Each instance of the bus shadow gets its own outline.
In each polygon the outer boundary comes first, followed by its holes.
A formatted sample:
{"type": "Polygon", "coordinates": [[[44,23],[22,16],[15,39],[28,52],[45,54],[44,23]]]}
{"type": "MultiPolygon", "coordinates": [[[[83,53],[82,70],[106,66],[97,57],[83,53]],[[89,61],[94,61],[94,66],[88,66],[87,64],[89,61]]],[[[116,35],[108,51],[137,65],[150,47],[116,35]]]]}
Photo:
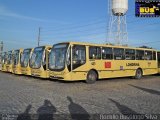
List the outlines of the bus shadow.
{"type": "Polygon", "coordinates": [[[118,77],[116,78],[108,78],[102,79],[98,79],[97,82],[102,82],[100,81],[105,82],[105,81],[110,82],[119,82],[124,81],[122,82],[127,81],[129,81],[134,80],[132,81],[137,80],[131,77],[118,77]]]}
{"type": "Polygon", "coordinates": [[[128,85],[130,86],[138,89],[146,92],[152,94],[156,95],[160,95],[160,91],[155,90],[141,87],[129,84],[128,85]]]}
{"type": "Polygon", "coordinates": [[[109,99],[110,101],[116,105],[120,112],[124,115],[137,114],[138,114],[138,113],[124,105],[122,105],[118,102],[110,98],[109,99]]]}
{"type": "Polygon", "coordinates": [[[50,79],[48,78],[42,78],[34,76],[28,75],[27,75],[21,74],[23,75],[19,75],[21,76],[28,79],[36,80],[45,81],[50,79]]]}
{"type": "MultiPolygon", "coordinates": [[[[131,79],[131,77],[120,77],[122,78],[109,78],[103,79],[99,79],[95,82],[105,81],[103,82],[107,81],[111,81],[113,82],[120,81],[128,81],[129,78],[131,79]]],[[[85,83],[86,85],[86,80],[77,80],[67,81],[63,80],[53,79],[49,78],[50,81],[61,83],[85,83]]]]}
{"type": "Polygon", "coordinates": [[[86,81],[84,80],[77,80],[73,81],[75,80],[69,81],[61,80],[57,79],[53,79],[49,78],[47,80],[54,82],[61,83],[84,83],[86,81]]]}
{"type": "Polygon", "coordinates": [[[137,120],[146,120],[147,118],[146,119],[145,115],[140,114],[128,107],[124,105],[122,105],[118,102],[110,98],[108,100],[112,101],[111,102],[115,104],[118,109],[120,113],[127,117],[128,116],[133,115],[131,116],[136,115],[137,115],[141,116],[141,118],[137,120]],[[142,116],[143,116],[143,117],[142,118],[142,116]]]}

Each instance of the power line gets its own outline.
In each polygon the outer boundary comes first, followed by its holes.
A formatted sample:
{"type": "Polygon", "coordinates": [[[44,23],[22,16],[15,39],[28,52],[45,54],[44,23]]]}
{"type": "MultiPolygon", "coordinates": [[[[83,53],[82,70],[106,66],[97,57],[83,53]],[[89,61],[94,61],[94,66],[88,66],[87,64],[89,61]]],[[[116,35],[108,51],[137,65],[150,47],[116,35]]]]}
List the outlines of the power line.
{"type": "MultiPolygon", "coordinates": [[[[86,30],[80,30],[72,32],[68,31],[66,31],[57,33],[53,36],[55,37],[55,35],[58,36],[56,35],[61,35],[64,34],[62,35],[69,33],[78,33],[76,32],[81,33],[83,33],[87,31],[92,31],[94,30],[92,29],[88,29],[86,30]]],[[[100,29],[105,29],[107,27],[104,26],[102,27],[97,27],[94,31],[96,31],[100,29]]],[[[45,37],[44,35],[43,37],[45,37]]]]}
{"type": "Polygon", "coordinates": [[[139,43],[137,44],[133,44],[133,45],[137,46],[136,45],[149,44],[159,43],[160,41],[159,39],[158,41],[150,42],[139,43]]]}
{"type": "MultiPolygon", "coordinates": [[[[103,23],[107,23],[105,21],[107,20],[101,20],[91,23],[82,25],[78,25],[72,26],[65,29],[69,29],[80,28],[88,26],[95,25],[103,23]]],[[[58,29],[48,30],[43,30],[42,32],[56,31],[63,30],[66,28],[59,28],[58,29]]],[[[126,16],[129,17],[130,17],[134,14],[130,14],[128,15],[126,16]]],[[[53,26],[53,28],[54,28],[54,27],[53,26]]]]}
{"type": "MultiPolygon", "coordinates": [[[[146,24],[148,25],[143,25],[143,27],[138,27],[138,29],[141,29],[146,28],[151,26],[158,25],[160,24],[160,22],[154,22],[156,23],[146,24]]],[[[133,27],[133,29],[134,29],[134,28],[133,27]]],[[[137,28],[136,27],[136,29],[137,29],[137,28]]],[[[134,32],[134,31],[133,30],[133,32],[134,32]]]]}
{"type": "MultiPolygon", "coordinates": [[[[68,36],[68,34],[62,34],[64,35],[60,34],[55,34],[54,36],[55,38],[59,36],[57,35],[62,35],[59,37],[63,37],[67,38],[70,37],[68,38],[73,37],[75,37],[73,36],[77,37],[77,35],[72,35],[68,36]]],[[[138,30],[141,29],[151,26],[155,25],[160,24],[159,22],[155,22],[157,23],[147,24],[147,25],[143,27],[144,26],[140,26],[137,28],[138,30]]],[[[86,35],[90,35],[97,34],[103,34],[107,32],[103,32],[97,33],[98,32],[94,33],[90,33],[86,35]]],[[[89,30],[82,30],[84,31],[79,31],[78,34],[83,33],[84,33],[89,30]]],[[[131,32],[128,33],[142,32],[146,32],[144,31],[133,31],[131,32]]],[[[45,38],[52,38],[50,37],[42,37],[45,38]]],[[[96,29],[96,32],[98,30],[99,32],[99,29],[96,29]]],[[[102,28],[103,28],[103,27],[99,27],[102,28]]],[[[135,28],[134,30],[136,30],[135,28]]],[[[81,36],[83,36],[82,34],[81,36]]],[[[104,28],[105,28],[106,27],[104,27],[104,28]]],[[[72,33],[73,33],[73,32],[72,31],[72,33]]],[[[75,32],[74,31],[74,33],[75,33],[75,32]]]]}
{"type": "MultiPolygon", "coordinates": [[[[80,29],[82,26],[79,27],[76,27],[71,29],[71,28],[70,29],[67,29],[67,32],[66,31],[63,31],[63,30],[66,30],[66,29],[61,30],[61,31],[60,30],[57,30],[57,31],[52,30],[50,32],[44,32],[42,31],[42,34],[44,35],[44,34],[50,34],[54,32],[55,35],[55,31],[57,36],[57,32],[58,32],[58,34],[62,34],[63,32],[64,34],[66,33],[67,34],[67,33],[71,33],[69,31],[74,31],[74,33],[79,31],[75,31],[75,29],[80,29]],[[60,32],[59,31],[60,31],[60,32]],[[62,32],[61,32],[62,31],[62,32]]],[[[136,22],[142,21],[139,19],[139,20],[134,20],[134,21],[126,22],[130,24],[130,23],[135,23],[136,22]]],[[[101,29],[104,28],[104,29],[107,29],[108,27],[107,25],[105,26],[105,25],[101,27],[98,27],[98,30],[99,28],[101,29]]],[[[84,31],[84,32],[88,30],[79,30],[80,32],[83,32],[84,31]]],[[[83,26],[83,27],[87,27],[87,26],[83,26]]],[[[104,22],[101,23],[101,24],[103,23],[104,24],[104,22]]],[[[94,24],[94,25],[97,25],[97,24],[94,24]]],[[[97,30],[97,28],[95,28],[97,30]]],[[[145,19],[146,20],[146,19],[145,19]]],[[[105,23],[106,24],[106,23],[105,23]]],[[[89,25],[88,25],[89,26],[89,25]]],[[[95,26],[94,26],[95,27],[95,26]]],[[[93,30],[93,29],[92,29],[93,30]]],[[[73,33],[73,32],[72,33],[73,33]]]]}
{"type": "MultiPolygon", "coordinates": [[[[96,22],[88,24],[82,25],[79,26],[79,25],[66,28],[66,29],[69,29],[82,28],[88,26],[100,24],[105,22],[100,21],[102,22],[96,22]]],[[[56,31],[60,31],[65,29],[65,28],[57,28],[59,29],[49,30],[44,30],[41,32],[47,32],[52,31],[52,32],[56,31]]]]}

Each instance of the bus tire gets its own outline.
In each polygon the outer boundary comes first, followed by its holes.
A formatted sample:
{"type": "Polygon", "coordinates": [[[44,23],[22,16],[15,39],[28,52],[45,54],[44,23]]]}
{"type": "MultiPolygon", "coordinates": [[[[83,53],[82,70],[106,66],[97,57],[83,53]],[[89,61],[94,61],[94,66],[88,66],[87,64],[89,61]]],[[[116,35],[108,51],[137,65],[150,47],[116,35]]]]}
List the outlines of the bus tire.
{"type": "Polygon", "coordinates": [[[98,78],[98,77],[97,73],[93,70],[90,70],[87,75],[87,78],[86,83],[91,84],[95,83],[98,78]]]}
{"type": "Polygon", "coordinates": [[[143,73],[141,69],[139,69],[141,68],[137,69],[135,75],[135,79],[141,79],[143,75],[143,73]]]}

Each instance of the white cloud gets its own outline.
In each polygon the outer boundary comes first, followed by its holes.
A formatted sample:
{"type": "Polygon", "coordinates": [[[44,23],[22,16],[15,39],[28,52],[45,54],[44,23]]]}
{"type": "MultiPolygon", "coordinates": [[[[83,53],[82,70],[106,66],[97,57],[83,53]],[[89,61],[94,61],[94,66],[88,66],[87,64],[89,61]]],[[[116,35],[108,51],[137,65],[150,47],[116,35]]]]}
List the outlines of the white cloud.
{"type": "MultiPolygon", "coordinates": [[[[4,17],[10,17],[18,19],[22,19],[35,21],[46,22],[47,22],[47,20],[42,19],[28,16],[23,15],[16,13],[13,12],[8,9],[4,6],[0,5],[0,18],[2,19],[4,17]]],[[[48,22],[49,22],[50,21],[48,21],[48,22]]]]}

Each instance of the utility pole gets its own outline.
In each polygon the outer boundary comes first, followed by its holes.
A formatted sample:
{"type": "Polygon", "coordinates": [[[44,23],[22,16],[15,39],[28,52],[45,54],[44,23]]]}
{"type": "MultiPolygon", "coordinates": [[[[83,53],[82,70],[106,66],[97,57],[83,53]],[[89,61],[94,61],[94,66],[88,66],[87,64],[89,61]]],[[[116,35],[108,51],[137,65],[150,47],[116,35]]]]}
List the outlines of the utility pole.
{"type": "Polygon", "coordinates": [[[3,51],[3,40],[1,43],[1,49],[0,50],[2,54],[3,51]]]}
{"type": "Polygon", "coordinates": [[[38,48],[40,44],[40,38],[41,32],[41,28],[39,26],[38,38],[38,48]]]}

